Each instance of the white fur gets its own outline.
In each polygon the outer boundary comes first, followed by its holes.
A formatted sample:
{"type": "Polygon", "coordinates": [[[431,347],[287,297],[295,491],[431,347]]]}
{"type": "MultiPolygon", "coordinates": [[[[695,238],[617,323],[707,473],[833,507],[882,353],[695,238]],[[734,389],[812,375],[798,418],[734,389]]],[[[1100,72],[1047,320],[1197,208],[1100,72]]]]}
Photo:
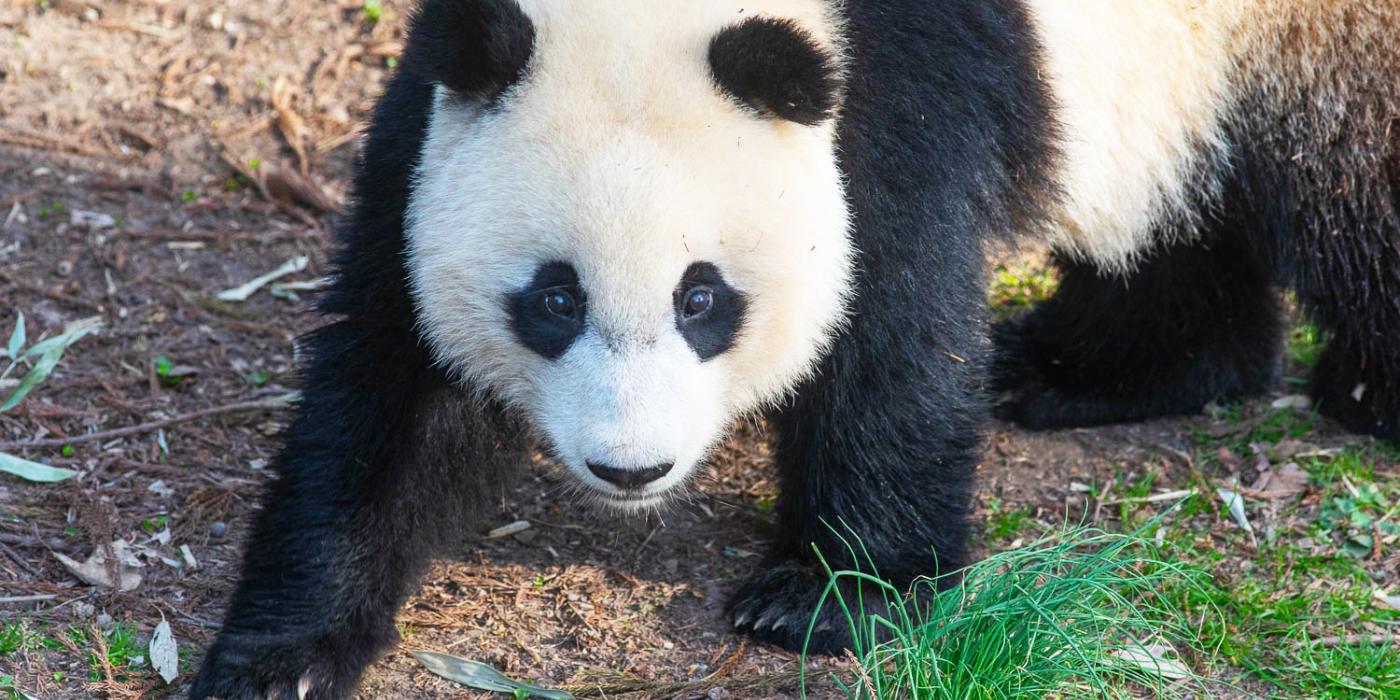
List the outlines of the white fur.
{"type": "Polygon", "coordinates": [[[1111,269],[1128,269],[1143,250],[1152,245],[1154,229],[1166,221],[1193,223],[1192,194],[1213,195],[1226,148],[1220,132],[1230,105],[1236,52],[1232,44],[1247,18],[1244,0],[1028,0],[1045,52],[1045,72],[1056,104],[1064,157],[1057,180],[1065,196],[1052,226],[1052,241],[1064,250],[1082,254],[1111,269]]]}
{"type": "Polygon", "coordinates": [[[676,466],[649,494],[684,481],[735,416],[778,399],[811,369],[844,317],[852,257],[843,185],[834,152],[832,123],[810,127],[762,119],[737,106],[713,84],[707,60],[708,43],[722,28],[755,15],[791,18],[834,49],[836,30],[826,4],[817,0],[607,0],[520,0],[538,33],[528,76],[490,111],[439,90],[408,210],[410,268],[423,327],[437,357],[473,386],[488,390],[529,414],[566,466],[585,483],[608,495],[617,491],[586,470],[587,459],[635,469],[675,460],[676,466]],[[520,345],[508,327],[504,298],[528,283],[537,267],[556,260],[575,266],[587,296],[587,330],[560,359],[548,361],[520,345]],[[702,363],[676,330],[672,295],[685,269],[694,262],[712,262],[750,304],[736,346],[702,363]]]}

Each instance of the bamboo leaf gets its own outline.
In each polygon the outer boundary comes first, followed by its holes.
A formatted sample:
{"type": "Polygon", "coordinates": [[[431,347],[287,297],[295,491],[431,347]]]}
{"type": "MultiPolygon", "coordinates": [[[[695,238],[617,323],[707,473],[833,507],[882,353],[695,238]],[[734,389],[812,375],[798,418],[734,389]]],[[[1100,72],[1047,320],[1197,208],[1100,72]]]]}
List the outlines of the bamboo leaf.
{"type": "Polygon", "coordinates": [[[51,467],[46,465],[26,460],[4,453],[0,453],[0,471],[11,474],[32,482],[45,483],[51,483],[65,480],[76,476],[77,472],[70,470],[51,467]]]}
{"type": "Polygon", "coordinates": [[[8,356],[13,360],[18,360],[20,351],[21,351],[26,341],[25,316],[21,311],[18,315],[15,326],[7,346],[8,356]]]}
{"type": "Polygon", "coordinates": [[[415,651],[411,653],[431,673],[475,689],[504,693],[510,693],[519,697],[538,697],[547,700],[572,700],[573,696],[566,691],[545,689],[511,680],[489,665],[449,655],[425,651],[415,651]]]}

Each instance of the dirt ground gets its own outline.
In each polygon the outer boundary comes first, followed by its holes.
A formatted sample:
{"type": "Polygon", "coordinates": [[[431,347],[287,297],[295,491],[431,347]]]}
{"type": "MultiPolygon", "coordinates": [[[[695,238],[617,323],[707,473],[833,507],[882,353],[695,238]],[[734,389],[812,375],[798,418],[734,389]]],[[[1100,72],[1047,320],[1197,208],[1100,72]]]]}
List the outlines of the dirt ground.
{"type": "MultiPolygon", "coordinates": [[[[0,450],[82,472],[79,478],[44,486],[0,475],[0,622],[24,624],[48,642],[0,656],[0,677],[38,698],[151,697],[175,693],[147,670],[104,668],[89,657],[115,625],[135,625],[141,650],[158,622],[168,620],[182,651],[179,685],[188,679],[216,628],[235,577],[239,551],[285,412],[275,401],[292,389],[297,336],[319,322],[307,310],[306,291],[325,271],[328,241],[363,122],[399,50],[405,2],[310,0],[0,0],[0,336],[24,313],[31,339],[53,334],[79,318],[100,317],[103,329],[72,347],[53,376],[13,411],[0,415],[0,450]],[[140,564],[141,583],[126,593],[89,585],[75,578],[55,554],[83,561],[101,545],[126,541],[140,564]],[[242,303],[218,301],[215,295],[304,255],[306,267],[279,280],[311,284],[261,291],[242,303]]],[[[776,483],[760,431],[749,427],[725,448],[693,501],[658,518],[607,519],[559,497],[562,477],[545,464],[523,465],[517,487],[501,494],[490,528],[527,520],[529,529],[496,539],[472,527],[458,558],[437,563],[399,619],[405,642],[367,673],[362,698],[486,697],[429,675],[406,651],[427,648],[485,661],[513,676],[611,697],[759,698],[796,696],[799,658],[749,643],[731,633],[721,611],[726,597],[758,564],[771,528],[776,483]]],[[[1084,491],[1152,471],[1154,493],[1174,490],[1193,477],[1194,432],[1215,429],[1220,419],[1203,418],[1035,435],[999,428],[990,435],[978,502],[985,517],[1014,510],[1043,525],[1085,518],[1110,525],[1118,514],[1084,491]]],[[[1308,440],[1329,446],[1359,443],[1322,424],[1308,440]]],[[[815,659],[808,670],[820,678],[837,662],[815,659]]],[[[1400,583],[1394,568],[1377,583],[1400,583]]]]}

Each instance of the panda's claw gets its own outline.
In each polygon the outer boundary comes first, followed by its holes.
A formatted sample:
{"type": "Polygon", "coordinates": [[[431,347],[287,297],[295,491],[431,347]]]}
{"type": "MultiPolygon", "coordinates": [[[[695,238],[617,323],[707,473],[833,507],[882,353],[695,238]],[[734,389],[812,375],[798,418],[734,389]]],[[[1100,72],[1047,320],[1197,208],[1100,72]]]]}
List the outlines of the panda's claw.
{"type": "Polygon", "coordinates": [[[731,600],[729,609],[737,628],[759,640],[792,650],[813,653],[838,653],[850,644],[849,636],[841,633],[845,626],[834,624],[841,611],[831,600],[818,612],[816,606],[828,581],[825,574],[814,566],[807,566],[795,561],[779,561],[743,585],[731,600]],[[815,610],[817,619],[809,636],[808,631],[815,610]]]}

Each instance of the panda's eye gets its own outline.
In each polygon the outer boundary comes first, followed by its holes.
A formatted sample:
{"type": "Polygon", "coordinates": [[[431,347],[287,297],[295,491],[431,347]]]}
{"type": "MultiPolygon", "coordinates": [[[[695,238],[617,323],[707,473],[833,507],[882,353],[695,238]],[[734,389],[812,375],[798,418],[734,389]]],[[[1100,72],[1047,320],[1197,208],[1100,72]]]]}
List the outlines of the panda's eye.
{"type": "Polygon", "coordinates": [[[572,294],[565,290],[557,289],[546,292],[544,296],[544,304],[547,311],[551,314],[560,318],[568,320],[574,319],[577,313],[577,304],[572,294]]]}
{"type": "Polygon", "coordinates": [[[694,287],[686,292],[683,309],[684,316],[688,319],[704,314],[712,308],[714,301],[714,294],[710,287],[694,287]]]}

